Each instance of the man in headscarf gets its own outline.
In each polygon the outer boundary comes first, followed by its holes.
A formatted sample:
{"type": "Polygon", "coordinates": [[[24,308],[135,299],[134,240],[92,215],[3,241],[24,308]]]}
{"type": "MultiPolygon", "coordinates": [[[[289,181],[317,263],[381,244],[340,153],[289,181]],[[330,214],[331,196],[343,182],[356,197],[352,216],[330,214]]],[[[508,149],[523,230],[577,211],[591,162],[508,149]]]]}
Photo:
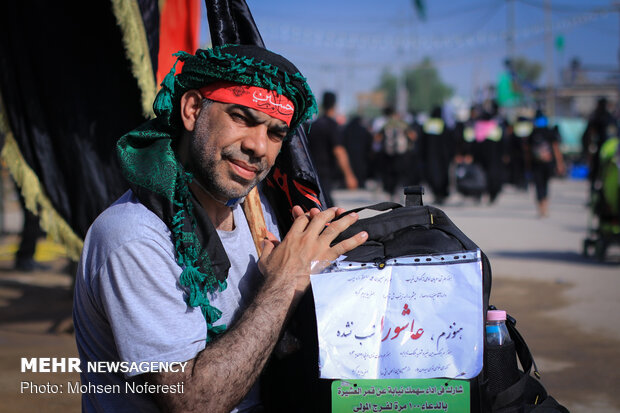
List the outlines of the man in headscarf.
{"type": "Polygon", "coordinates": [[[99,216],[88,232],[76,280],[74,319],[78,349],[82,363],[82,383],[96,390],[83,394],[83,411],[169,411],[247,412],[260,410],[259,389],[255,382],[275,346],[287,316],[309,283],[310,262],[333,259],[366,241],[367,234],[361,233],[331,247],[331,242],[358,217],[350,214],[326,226],[340,212],[336,209],[303,211],[299,206],[293,208],[294,223],[281,241],[270,206],[263,204],[270,239],[264,239],[260,261],[245,217],[239,205],[253,187],[260,184],[274,163],[284,139],[316,110],[315,100],[305,80],[293,64],[281,56],[255,46],[227,45],[190,54],[181,52],[176,55],[185,65],[177,76],[173,66],[153,104],[157,117],[122,137],[117,144],[121,164],[131,189],[99,216]],[[87,362],[126,361],[119,373],[86,370],[87,362]],[[172,362],[176,371],[154,371],[146,362],[172,362]]]}

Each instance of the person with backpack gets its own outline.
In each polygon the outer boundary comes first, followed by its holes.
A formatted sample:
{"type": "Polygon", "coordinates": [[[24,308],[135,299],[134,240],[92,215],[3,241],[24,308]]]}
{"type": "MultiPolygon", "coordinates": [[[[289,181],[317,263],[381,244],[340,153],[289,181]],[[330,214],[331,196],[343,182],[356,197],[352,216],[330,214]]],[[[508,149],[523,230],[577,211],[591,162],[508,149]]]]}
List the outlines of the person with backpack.
{"type": "Polygon", "coordinates": [[[499,115],[499,109],[495,101],[490,101],[485,104],[479,117],[474,124],[475,143],[473,149],[474,163],[480,165],[484,171],[486,178],[486,189],[489,204],[493,204],[497,199],[502,190],[506,174],[507,151],[506,142],[505,123],[499,115]]]}
{"type": "Polygon", "coordinates": [[[387,117],[386,121],[380,130],[376,139],[381,145],[382,170],[381,173],[384,191],[393,199],[400,200],[400,191],[399,183],[407,185],[409,176],[408,169],[412,167],[410,163],[410,156],[414,144],[417,139],[417,135],[411,127],[401,117],[392,107],[386,111],[387,117]]]}
{"type": "Polygon", "coordinates": [[[485,192],[487,187],[487,179],[484,170],[480,164],[474,162],[474,151],[476,143],[475,138],[475,123],[478,118],[479,108],[476,106],[471,106],[469,118],[466,122],[457,122],[455,129],[455,153],[454,160],[455,166],[454,170],[456,191],[466,197],[471,197],[476,204],[480,204],[482,196],[485,192]]]}
{"type": "Polygon", "coordinates": [[[532,176],[536,191],[536,198],[538,213],[539,217],[548,217],[548,184],[555,171],[559,175],[563,175],[565,171],[565,167],[559,145],[561,137],[557,128],[549,128],[547,117],[539,110],[536,114],[534,121],[534,129],[527,139],[525,152],[526,156],[526,161],[532,176]]]}
{"type": "Polygon", "coordinates": [[[316,105],[312,92],[297,68],[284,57],[254,45],[223,45],[191,54],[182,52],[177,56],[184,65],[179,75],[172,69],[153,104],[157,117],[122,136],[117,145],[121,166],[131,188],[95,220],[86,237],[76,280],[73,310],[76,342],[82,365],[113,362],[126,367],[114,371],[82,370],[81,384],[93,389],[115,389],[108,392],[89,391],[82,394],[83,412],[227,411],[246,412],[262,410],[258,379],[275,346],[288,316],[308,286],[312,261],[331,260],[366,241],[365,232],[331,247],[331,241],[357,218],[346,216],[322,230],[336,215],[337,209],[303,211],[297,204],[291,211],[293,224],[282,238],[270,204],[262,201],[268,233],[262,243],[260,259],[241,201],[266,178],[284,142],[299,125],[313,114],[316,105]],[[163,369],[149,367],[151,361],[175,367],[163,369]]]}

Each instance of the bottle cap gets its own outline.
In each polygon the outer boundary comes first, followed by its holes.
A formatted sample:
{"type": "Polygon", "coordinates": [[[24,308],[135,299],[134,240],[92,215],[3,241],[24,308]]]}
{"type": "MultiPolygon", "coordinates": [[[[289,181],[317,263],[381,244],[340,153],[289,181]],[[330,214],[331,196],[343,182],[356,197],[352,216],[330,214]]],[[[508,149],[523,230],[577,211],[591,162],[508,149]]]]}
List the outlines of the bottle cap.
{"type": "Polygon", "coordinates": [[[487,320],[490,321],[505,321],[506,319],[506,311],[502,310],[491,310],[487,311],[487,320]]]}

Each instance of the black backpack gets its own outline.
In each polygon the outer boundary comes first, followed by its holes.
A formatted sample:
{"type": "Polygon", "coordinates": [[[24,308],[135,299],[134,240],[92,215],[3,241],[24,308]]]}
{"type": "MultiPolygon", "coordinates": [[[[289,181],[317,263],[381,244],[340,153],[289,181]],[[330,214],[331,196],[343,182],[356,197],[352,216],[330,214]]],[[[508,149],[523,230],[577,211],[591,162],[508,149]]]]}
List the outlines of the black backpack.
{"type": "MultiPolygon", "coordinates": [[[[337,238],[334,243],[349,237],[362,230],[368,231],[369,236],[367,242],[347,254],[348,261],[380,263],[392,258],[410,255],[443,254],[475,250],[479,247],[472,241],[438,208],[422,205],[422,187],[406,188],[406,207],[396,203],[387,202],[352,210],[347,213],[365,210],[389,211],[369,218],[360,219],[337,238]]],[[[261,388],[266,412],[331,412],[331,380],[319,379],[318,342],[314,301],[311,289],[302,299],[286,329],[263,375],[261,388]]],[[[508,324],[514,347],[502,348],[500,353],[486,347],[484,353],[484,368],[478,376],[470,380],[471,400],[471,412],[568,412],[547,394],[540,383],[530,375],[533,362],[530,352],[511,319],[508,324]],[[508,374],[490,382],[486,375],[488,366],[505,368],[508,374]],[[515,348],[524,370],[518,370],[516,365],[515,348]],[[552,410],[539,410],[541,406],[533,409],[544,401],[552,410]],[[497,395],[496,388],[506,389],[497,395]]],[[[488,308],[491,288],[491,268],[488,258],[482,252],[483,296],[483,308],[488,308]]]]}

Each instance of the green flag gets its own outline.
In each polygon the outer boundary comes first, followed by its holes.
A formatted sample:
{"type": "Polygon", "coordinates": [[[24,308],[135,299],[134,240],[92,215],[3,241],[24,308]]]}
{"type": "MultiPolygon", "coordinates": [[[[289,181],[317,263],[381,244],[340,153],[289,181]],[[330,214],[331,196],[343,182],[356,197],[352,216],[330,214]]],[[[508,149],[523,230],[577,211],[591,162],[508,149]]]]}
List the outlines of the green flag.
{"type": "Polygon", "coordinates": [[[513,106],[519,103],[520,98],[520,94],[515,89],[513,85],[513,80],[511,74],[507,71],[505,71],[500,74],[497,85],[497,101],[500,106],[513,106]]]}
{"type": "Polygon", "coordinates": [[[417,13],[418,17],[422,20],[426,20],[426,9],[425,5],[424,0],[413,0],[413,5],[417,13]]]}
{"type": "Polygon", "coordinates": [[[555,39],[555,47],[557,51],[562,52],[564,48],[565,43],[565,39],[563,35],[557,35],[555,39]]]}

